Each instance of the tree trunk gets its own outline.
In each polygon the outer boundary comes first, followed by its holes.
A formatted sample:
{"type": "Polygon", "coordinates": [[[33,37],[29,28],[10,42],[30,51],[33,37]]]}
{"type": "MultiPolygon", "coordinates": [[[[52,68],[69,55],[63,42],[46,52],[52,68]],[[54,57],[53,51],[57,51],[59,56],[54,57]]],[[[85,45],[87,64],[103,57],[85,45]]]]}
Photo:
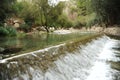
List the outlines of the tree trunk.
{"type": "Polygon", "coordinates": [[[45,26],[45,28],[47,32],[48,34],[49,32],[49,30],[47,26],[45,26]]]}

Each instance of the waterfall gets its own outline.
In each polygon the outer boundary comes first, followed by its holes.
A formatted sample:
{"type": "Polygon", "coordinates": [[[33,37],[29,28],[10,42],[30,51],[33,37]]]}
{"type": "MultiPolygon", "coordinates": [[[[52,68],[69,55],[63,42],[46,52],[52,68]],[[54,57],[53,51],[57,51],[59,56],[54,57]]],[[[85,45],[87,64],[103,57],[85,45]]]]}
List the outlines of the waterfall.
{"type": "MultiPolygon", "coordinates": [[[[53,47],[46,50],[39,51],[38,53],[34,52],[25,55],[19,56],[18,56],[6,59],[0,62],[0,80],[120,80],[120,71],[114,68],[112,67],[114,67],[113,63],[118,62],[120,62],[120,50],[119,52],[120,45],[120,41],[118,40],[112,39],[106,36],[102,36],[104,37],[97,38],[96,40],[92,40],[92,41],[84,45],[80,45],[73,51],[67,51],[67,46],[63,45],[53,47]]],[[[72,44],[71,47],[74,47],[72,44]]]]}

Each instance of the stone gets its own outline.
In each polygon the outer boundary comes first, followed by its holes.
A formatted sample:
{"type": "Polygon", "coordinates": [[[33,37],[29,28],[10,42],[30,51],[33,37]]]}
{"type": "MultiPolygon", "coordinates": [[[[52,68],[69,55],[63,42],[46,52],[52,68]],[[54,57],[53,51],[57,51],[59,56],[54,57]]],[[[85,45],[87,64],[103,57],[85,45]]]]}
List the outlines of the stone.
{"type": "Polygon", "coordinates": [[[0,52],[3,52],[5,49],[1,47],[0,48],[0,52]]]}
{"type": "Polygon", "coordinates": [[[14,23],[14,27],[16,28],[19,28],[20,26],[20,24],[18,23],[14,23]]]}

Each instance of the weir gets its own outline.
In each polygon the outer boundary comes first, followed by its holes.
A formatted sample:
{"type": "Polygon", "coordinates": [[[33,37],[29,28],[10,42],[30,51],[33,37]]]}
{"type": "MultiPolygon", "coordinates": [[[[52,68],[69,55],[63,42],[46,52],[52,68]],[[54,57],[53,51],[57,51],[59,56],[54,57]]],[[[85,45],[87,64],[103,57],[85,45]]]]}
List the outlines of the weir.
{"type": "Polygon", "coordinates": [[[33,52],[12,57],[1,60],[0,67],[0,80],[120,80],[120,42],[119,40],[111,39],[111,38],[107,36],[103,36],[88,42],[85,44],[81,44],[81,42],[71,42],[68,44],[65,43],[60,45],[55,46],[48,48],[47,48],[33,52]]]}

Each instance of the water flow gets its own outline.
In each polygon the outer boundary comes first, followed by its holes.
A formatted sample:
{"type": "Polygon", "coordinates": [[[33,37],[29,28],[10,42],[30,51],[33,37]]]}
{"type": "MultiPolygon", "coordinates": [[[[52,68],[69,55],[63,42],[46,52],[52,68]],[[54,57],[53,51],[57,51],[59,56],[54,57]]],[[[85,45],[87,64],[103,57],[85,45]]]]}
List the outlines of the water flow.
{"type": "Polygon", "coordinates": [[[98,55],[97,59],[94,64],[92,68],[90,70],[90,74],[87,78],[86,80],[120,80],[120,77],[117,77],[120,76],[120,72],[119,74],[120,71],[115,70],[111,68],[111,64],[108,64],[108,62],[113,61],[115,62],[120,61],[120,58],[118,57],[115,56],[117,55],[113,52],[112,48],[114,47],[114,48],[118,46],[116,46],[118,43],[118,41],[111,39],[110,38],[106,44],[105,44],[103,49],[101,53],[99,54],[98,55]],[[115,75],[117,74],[117,76],[114,76],[115,75]]]}
{"type": "MultiPolygon", "coordinates": [[[[113,65],[111,62],[119,62],[120,60],[120,59],[118,56],[119,54],[115,54],[115,48],[117,48],[117,50],[120,46],[119,47],[118,42],[120,45],[120,41],[114,40],[106,36],[104,36],[102,37],[97,39],[90,42],[83,46],[79,46],[78,49],[71,53],[67,51],[64,52],[66,53],[65,55],[61,55],[56,59],[52,60],[52,62],[51,63],[48,61],[52,59],[46,60],[42,60],[41,62],[40,60],[41,58],[37,54],[31,55],[38,59],[36,59],[30,58],[32,59],[31,63],[29,60],[30,57],[24,59],[28,59],[27,61],[30,62],[30,63],[31,64],[24,63],[22,62],[26,62],[26,61],[20,62],[13,62],[9,64],[8,63],[3,65],[2,64],[3,68],[6,64],[8,66],[2,70],[0,73],[1,77],[2,80],[120,80],[120,72],[118,69],[114,69],[110,66],[113,65]],[[13,71],[12,69],[16,70],[16,71],[12,73],[11,71],[13,71]],[[46,66],[48,66],[47,69],[43,70],[46,66]],[[42,65],[44,65],[45,66],[41,68],[42,65]],[[47,63],[43,63],[46,61],[47,61],[47,63]],[[49,65],[49,63],[51,64],[52,64],[53,65],[49,65]],[[39,61],[37,61],[35,60],[39,60],[39,61]],[[41,64],[42,63],[44,64],[41,64]],[[13,68],[10,68],[11,67],[13,68]]],[[[53,53],[57,53],[54,51],[53,49],[53,53]]],[[[119,52],[118,49],[117,52],[119,52]]],[[[58,53],[60,53],[59,51],[58,53]]]]}
{"type": "Polygon", "coordinates": [[[99,39],[88,44],[86,45],[88,46],[82,46],[82,49],[78,50],[80,51],[73,52],[76,54],[68,54],[64,57],[61,58],[55,62],[56,66],[57,67],[53,70],[50,69],[50,71],[46,73],[46,74],[48,78],[48,80],[53,80],[55,78],[55,80],[115,80],[119,80],[120,78],[119,77],[116,79],[116,77],[112,76],[115,74],[120,75],[120,74],[117,74],[120,72],[116,70],[113,70],[107,62],[112,61],[120,61],[120,59],[116,57],[114,53],[112,51],[112,47],[115,47],[117,43],[113,40],[105,36],[106,37],[103,37],[99,39]],[[62,75],[62,77],[60,76],[58,75],[62,75]],[[53,77],[51,77],[52,75],[53,77]],[[56,76],[56,79],[55,77],[56,76]]]}

